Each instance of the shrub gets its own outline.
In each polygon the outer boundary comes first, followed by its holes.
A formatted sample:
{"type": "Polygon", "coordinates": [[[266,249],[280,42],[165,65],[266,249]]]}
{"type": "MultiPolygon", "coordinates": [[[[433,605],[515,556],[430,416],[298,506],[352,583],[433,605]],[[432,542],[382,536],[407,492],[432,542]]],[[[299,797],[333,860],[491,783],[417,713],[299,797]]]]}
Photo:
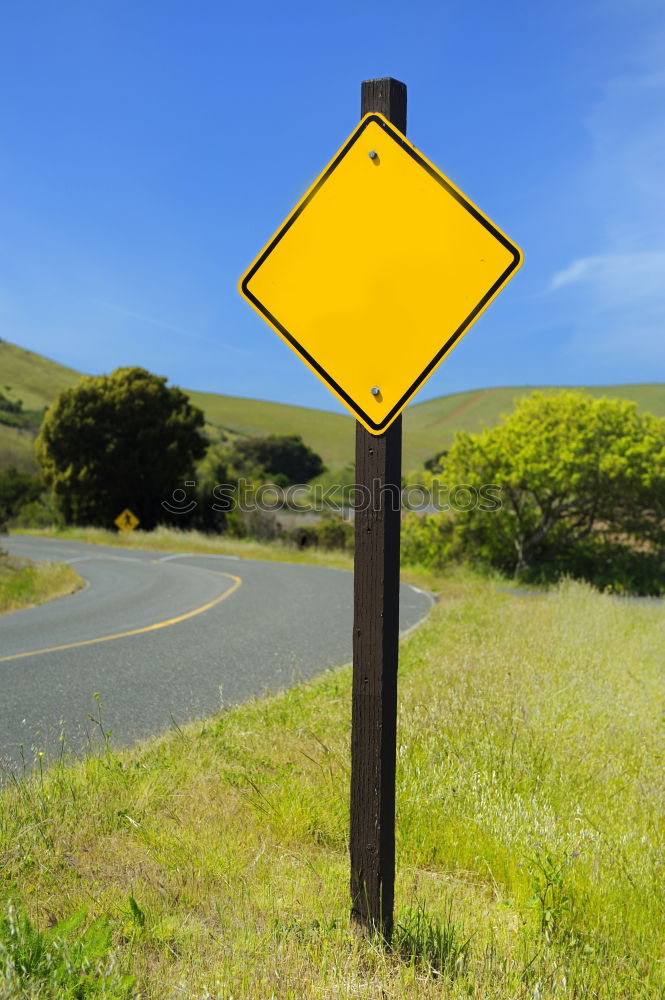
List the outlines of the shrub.
{"type": "Polygon", "coordinates": [[[556,393],[537,392],[519,401],[515,411],[500,424],[479,434],[458,433],[441,472],[428,478],[433,487],[445,482],[447,489],[461,483],[473,501],[467,510],[457,510],[449,527],[443,514],[407,525],[407,544],[426,564],[439,565],[449,556],[486,564],[526,580],[554,579],[565,574],[590,580],[600,586],[642,593],[657,593],[665,589],[665,420],[637,412],[636,404],[618,399],[597,399],[580,392],[563,391],[556,393]],[[487,498],[501,496],[498,505],[487,498]]]}

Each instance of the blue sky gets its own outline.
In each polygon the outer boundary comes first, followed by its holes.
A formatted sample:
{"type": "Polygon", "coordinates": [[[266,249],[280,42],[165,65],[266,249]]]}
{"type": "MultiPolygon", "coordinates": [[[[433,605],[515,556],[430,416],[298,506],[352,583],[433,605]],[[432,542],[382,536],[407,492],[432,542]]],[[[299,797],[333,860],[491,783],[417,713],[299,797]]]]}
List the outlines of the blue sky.
{"type": "Polygon", "coordinates": [[[665,8],[664,0],[581,0],[542,5],[531,0],[424,2],[270,2],[259,0],[250,5],[203,0],[6,1],[0,9],[0,336],[88,373],[138,363],[186,387],[340,410],[341,406],[237,294],[237,279],[357,122],[361,79],[391,75],[408,84],[408,137],[523,248],[526,264],[420,392],[418,400],[483,385],[588,384],[665,380],[665,8]]]}

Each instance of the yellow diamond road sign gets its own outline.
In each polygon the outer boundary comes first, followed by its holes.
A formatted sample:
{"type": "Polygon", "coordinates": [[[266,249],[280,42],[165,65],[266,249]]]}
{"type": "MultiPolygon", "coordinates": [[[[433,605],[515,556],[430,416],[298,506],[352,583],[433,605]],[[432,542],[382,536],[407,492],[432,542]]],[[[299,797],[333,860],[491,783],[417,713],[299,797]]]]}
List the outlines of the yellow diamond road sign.
{"type": "Polygon", "coordinates": [[[371,433],[383,433],[522,263],[521,251],[381,114],[367,114],[241,279],[240,292],[371,433]]]}
{"type": "Polygon", "coordinates": [[[140,521],[132,511],[126,508],[114,521],[120,532],[131,532],[139,525],[140,521]]]}

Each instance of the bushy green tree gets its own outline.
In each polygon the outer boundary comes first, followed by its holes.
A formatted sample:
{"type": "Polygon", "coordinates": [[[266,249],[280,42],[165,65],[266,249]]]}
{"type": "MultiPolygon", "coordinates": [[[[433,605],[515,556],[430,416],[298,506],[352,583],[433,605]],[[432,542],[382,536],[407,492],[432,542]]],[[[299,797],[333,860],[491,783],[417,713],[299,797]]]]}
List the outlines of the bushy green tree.
{"type": "Polygon", "coordinates": [[[200,431],[204,423],[203,412],[191,404],[187,395],[179,388],[166,386],[167,379],[137,367],[118,369],[109,376],[86,376],[74,387],[62,391],[47,412],[36,442],[36,453],[46,481],[53,489],[57,503],[67,523],[90,524],[109,527],[124,508],[129,507],[140,520],[142,529],[151,529],[160,518],[162,504],[183,481],[192,475],[194,463],[205,455],[206,443],[200,431]]]}
{"type": "Polygon", "coordinates": [[[251,479],[270,481],[284,487],[296,484],[303,484],[322,473],[325,468],[321,457],[305,444],[299,435],[269,435],[262,437],[252,437],[240,438],[234,442],[228,457],[230,465],[237,473],[251,479]]]}
{"type": "Polygon", "coordinates": [[[638,412],[635,403],[616,399],[596,399],[582,392],[562,391],[555,393],[537,392],[519,401],[515,411],[500,424],[479,434],[459,433],[443,463],[443,472],[433,478],[449,487],[469,487],[467,509],[457,509],[452,523],[451,550],[481,560],[506,572],[533,578],[569,573],[627,589],[656,590],[665,585],[665,420],[638,412]],[[497,510],[487,499],[490,484],[499,488],[501,504],[497,510]]]}

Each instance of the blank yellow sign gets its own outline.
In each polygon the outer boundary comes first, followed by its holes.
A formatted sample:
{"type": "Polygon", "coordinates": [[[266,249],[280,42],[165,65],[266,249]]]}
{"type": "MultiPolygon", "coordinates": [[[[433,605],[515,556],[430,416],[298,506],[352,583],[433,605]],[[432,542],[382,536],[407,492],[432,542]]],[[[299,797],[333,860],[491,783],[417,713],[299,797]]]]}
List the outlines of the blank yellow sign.
{"type": "Polygon", "coordinates": [[[521,264],[521,252],[505,235],[380,114],[370,113],[362,121],[240,280],[240,292],[371,433],[382,434],[521,264]]]}

